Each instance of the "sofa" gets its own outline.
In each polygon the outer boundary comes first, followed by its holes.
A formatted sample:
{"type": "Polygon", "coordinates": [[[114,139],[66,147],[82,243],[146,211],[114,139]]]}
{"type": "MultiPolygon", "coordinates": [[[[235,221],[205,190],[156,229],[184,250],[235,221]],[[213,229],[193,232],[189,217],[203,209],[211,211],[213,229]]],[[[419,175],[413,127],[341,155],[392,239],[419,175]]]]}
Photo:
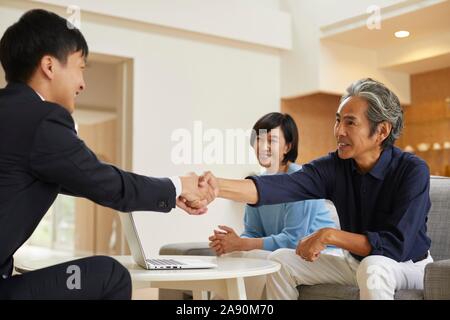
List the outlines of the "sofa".
{"type": "MultiPolygon", "coordinates": [[[[450,299],[450,178],[438,177],[430,177],[430,196],[432,204],[428,218],[428,234],[432,241],[430,249],[434,262],[427,265],[425,269],[424,280],[424,290],[398,290],[395,295],[395,300],[431,300],[450,299]]],[[[298,287],[300,300],[323,300],[336,299],[355,300],[359,299],[359,288],[352,286],[347,286],[331,284],[321,284],[309,286],[301,285],[298,287]]],[[[214,253],[208,246],[208,242],[199,242],[197,243],[177,243],[164,245],[160,250],[160,255],[214,255],[214,253]]],[[[160,299],[184,299],[189,298],[189,294],[185,292],[178,292],[171,290],[160,290],[160,299]]]]}

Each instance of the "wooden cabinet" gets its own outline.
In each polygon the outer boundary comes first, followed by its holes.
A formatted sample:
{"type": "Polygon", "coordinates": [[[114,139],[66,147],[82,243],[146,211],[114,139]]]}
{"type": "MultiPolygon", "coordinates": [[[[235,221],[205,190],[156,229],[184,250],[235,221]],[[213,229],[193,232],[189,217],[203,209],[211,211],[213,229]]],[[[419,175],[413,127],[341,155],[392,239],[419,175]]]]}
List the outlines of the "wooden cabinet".
{"type": "Polygon", "coordinates": [[[450,176],[450,71],[450,67],[411,76],[411,95],[412,101],[411,105],[404,108],[405,120],[405,127],[402,136],[399,140],[399,146],[403,148],[412,147],[417,155],[425,160],[429,165],[431,174],[436,175],[443,175],[450,176]]]}

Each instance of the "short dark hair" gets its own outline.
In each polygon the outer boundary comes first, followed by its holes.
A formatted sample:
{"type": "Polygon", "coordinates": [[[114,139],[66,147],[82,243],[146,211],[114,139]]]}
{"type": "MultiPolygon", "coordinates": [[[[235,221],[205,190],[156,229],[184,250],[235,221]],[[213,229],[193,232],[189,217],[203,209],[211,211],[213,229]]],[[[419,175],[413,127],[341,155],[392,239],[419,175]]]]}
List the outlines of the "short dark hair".
{"type": "Polygon", "coordinates": [[[298,156],[298,144],[299,140],[298,133],[298,129],[296,124],[291,115],[274,112],[265,115],[258,120],[253,127],[252,134],[251,132],[250,142],[253,147],[256,139],[259,135],[261,130],[265,130],[268,134],[274,128],[280,127],[285,139],[286,143],[290,144],[291,146],[290,150],[286,154],[283,159],[283,163],[286,164],[288,161],[295,162],[298,156]]]}
{"type": "Polygon", "coordinates": [[[5,77],[7,82],[28,82],[35,71],[41,59],[46,55],[50,55],[54,57],[63,64],[67,63],[67,59],[69,55],[75,52],[82,51],[82,55],[87,58],[89,51],[87,43],[81,32],[65,19],[51,12],[40,9],[36,9],[27,12],[14,24],[7,29],[0,41],[0,61],[5,72],[5,77]]]}

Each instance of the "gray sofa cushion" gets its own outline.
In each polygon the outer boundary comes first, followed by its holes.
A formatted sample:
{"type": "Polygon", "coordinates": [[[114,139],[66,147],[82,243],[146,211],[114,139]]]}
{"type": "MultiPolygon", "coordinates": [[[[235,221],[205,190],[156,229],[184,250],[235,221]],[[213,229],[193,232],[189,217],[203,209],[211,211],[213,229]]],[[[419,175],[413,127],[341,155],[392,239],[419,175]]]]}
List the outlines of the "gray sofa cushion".
{"type": "Polygon", "coordinates": [[[359,300],[359,290],[357,287],[340,285],[326,284],[318,284],[320,285],[304,286],[306,285],[298,286],[300,300],[339,300],[343,299],[348,300],[359,300]]]}
{"type": "MultiPolygon", "coordinates": [[[[319,284],[321,285],[305,286],[298,286],[299,294],[299,300],[304,300],[359,300],[359,288],[352,286],[337,285],[329,284],[319,284]]],[[[395,297],[396,300],[423,300],[424,298],[422,290],[400,290],[396,292],[395,297]]]]}

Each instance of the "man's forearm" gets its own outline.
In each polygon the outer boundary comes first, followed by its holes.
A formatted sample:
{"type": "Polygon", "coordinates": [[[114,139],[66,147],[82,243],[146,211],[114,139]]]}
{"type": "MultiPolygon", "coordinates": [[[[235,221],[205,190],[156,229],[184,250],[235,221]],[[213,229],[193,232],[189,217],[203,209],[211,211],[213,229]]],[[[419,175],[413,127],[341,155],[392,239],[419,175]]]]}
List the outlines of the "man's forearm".
{"type": "Polygon", "coordinates": [[[365,257],[369,255],[372,250],[372,247],[368,240],[367,236],[360,234],[352,233],[340,230],[332,229],[330,228],[325,231],[324,236],[324,244],[329,245],[333,245],[339,248],[341,248],[359,256],[365,257]]]}
{"type": "Polygon", "coordinates": [[[258,201],[258,195],[256,187],[253,181],[249,179],[239,180],[225,179],[221,178],[217,178],[219,186],[219,193],[218,197],[240,202],[252,204],[256,204],[258,201]]]}

